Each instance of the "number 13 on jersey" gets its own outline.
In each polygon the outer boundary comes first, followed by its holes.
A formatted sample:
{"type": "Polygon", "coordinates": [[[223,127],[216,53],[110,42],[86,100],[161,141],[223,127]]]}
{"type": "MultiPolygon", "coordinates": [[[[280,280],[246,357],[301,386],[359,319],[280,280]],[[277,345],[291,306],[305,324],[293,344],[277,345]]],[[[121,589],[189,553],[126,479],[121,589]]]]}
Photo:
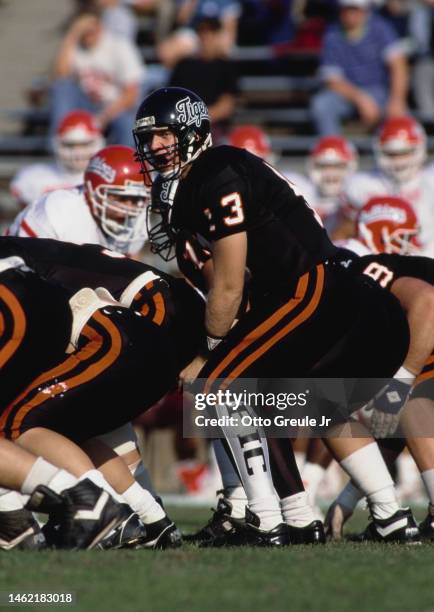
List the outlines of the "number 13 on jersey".
{"type": "Polygon", "coordinates": [[[227,211],[223,219],[224,223],[228,226],[231,226],[239,224],[243,222],[245,217],[244,212],[243,206],[240,194],[237,192],[233,192],[221,198],[220,203],[227,211]]]}

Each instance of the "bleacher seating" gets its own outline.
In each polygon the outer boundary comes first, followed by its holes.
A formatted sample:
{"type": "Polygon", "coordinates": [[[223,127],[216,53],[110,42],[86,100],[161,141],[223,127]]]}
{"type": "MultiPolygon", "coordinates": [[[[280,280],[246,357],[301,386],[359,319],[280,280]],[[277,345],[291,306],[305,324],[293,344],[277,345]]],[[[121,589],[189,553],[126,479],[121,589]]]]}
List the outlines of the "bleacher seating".
{"type": "MultiPolygon", "coordinates": [[[[232,60],[237,63],[239,75],[240,98],[234,121],[242,123],[257,123],[269,129],[273,146],[277,153],[285,155],[305,155],[315,139],[308,108],[308,99],[319,86],[316,70],[318,58],[316,53],[261,46],[262,47],[236,47],[232,55],[232,60]]],[[[21,134],[0,136],[0,155],[33,156],[46,156],[49,150],[45,133],[49,110],[45,107],[28,108],[8,109],[0,110],[2,114],[14,121],[19,121],[23,127],[21,134]]],[[[347,134],[354,142],[361,154],[371,153],[371,135],[352,130],[358,124],[352,123],[349,127],[347,134]]],[[[149,65],[155,64],[157,60],[154,46],[145,46],[141,48],[143,57],[149,65]]],[[[430,134],[434,134],[434,122],[432,118],[419,116],[430,134]]],[[[429,136],[429,148],[434,151],[434,136],[429,136]]]]}

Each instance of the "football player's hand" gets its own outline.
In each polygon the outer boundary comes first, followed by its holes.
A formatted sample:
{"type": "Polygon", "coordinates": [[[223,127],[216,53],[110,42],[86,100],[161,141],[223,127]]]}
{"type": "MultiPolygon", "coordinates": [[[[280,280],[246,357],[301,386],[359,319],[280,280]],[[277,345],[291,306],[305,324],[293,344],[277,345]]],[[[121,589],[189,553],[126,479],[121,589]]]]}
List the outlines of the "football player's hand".
{"type": "Polygon", "coordinates": [[[394,378],[366,405],[366,410],[373,410],[370,422],[370,427],[373,437],[378,438],[385,438],[394,434],[399,424],[400,414],[406,402],[412,386],[396,378],[394,378]]]}
{"type": "Polygon", "coordinates": [[[192,362],[183,369],[179,375],[179,381],[180,385],[185,384],[191,383],[195,381],[200,371],[206,362],[206,358],[201,355],[199,355],[194,358],[192,362]]]}
{"type": "Polygon", "coordinates": [[[324,525],[326,537],[332,540],[341,540],[343,537],[343,526],[352,515],[353,511],[335,500],[331,505],[328,510],[325,518],[324,525]]]}

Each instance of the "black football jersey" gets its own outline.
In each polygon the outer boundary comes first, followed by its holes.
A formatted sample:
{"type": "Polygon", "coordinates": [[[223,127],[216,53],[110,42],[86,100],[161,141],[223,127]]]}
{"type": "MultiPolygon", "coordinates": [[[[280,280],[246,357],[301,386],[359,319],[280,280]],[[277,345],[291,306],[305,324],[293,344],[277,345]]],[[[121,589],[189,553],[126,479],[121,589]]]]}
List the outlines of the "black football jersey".
{"type": "Polygon", "coordinates": [[[29,267],[33,269],[43,278],[54,281],[74,292],[84,287],[96,288],[101,286],[110,291],[117,300],[127,285],[134,279],[149,270],[169,283],[173,278],[152,267],[105,248],[99,245],[78,245],[50,239],[11,237],[0,237],[0,257],[15,255],[22,257],[29,267]]]}
{"type": "Polygon", "coordinates": [[[149,316],[159,324],[163,323],[170,330],[182,367],[194,357],[198,346],[202,344],[204,332],[200,324],[203,320],[204,302],[197,293],[183,279],[174,277],[144,263],[136,261],[98,245],[77,245],[50,239],[11,237],[0,237],[0,258],[12,255],[19,256],[44,279],[51,281],[67,289],[72,294],[84,287],[96,288],[104,287],[118,300],[128,285],[148,271],[157,277],[150,288],[147,282],[142,291],[140,283],[136,288],[138,302],[133,302],[132,307],[149,316]],[[161,306],[158,312],[164,312],[164,318],[158,322],[154,316],[156,306],[161,306]]]}
{"type": "Polygon", "coordinates": [[[371,277],[384,288],[390,289],[393,283],[400,278],[405,277],[410,277],[419,279],[434,285],[434,259],[428,257],[418,256],[407,256],[395,254],[373,254],[360,257],[347,250],[348,258],[342,257],[341,264],[357,273],[365,274],[371,277]]]}
{"type": "Polygon", "coordinates": [[[287,286],[313,266],[333,256],[337,251],[312,210],[301,196],[296,195],[288,181],[266,162],[244,150],[228,146],[221,146],[205,150],[192,165],[187,175],[179,183],[172,207],[171,224],[176,231],[187,230],[211,243],[227,236],[246,231],[248,243],[247,266],[250,271],[254,288],[267,291],[276,286],[287,286]]]}

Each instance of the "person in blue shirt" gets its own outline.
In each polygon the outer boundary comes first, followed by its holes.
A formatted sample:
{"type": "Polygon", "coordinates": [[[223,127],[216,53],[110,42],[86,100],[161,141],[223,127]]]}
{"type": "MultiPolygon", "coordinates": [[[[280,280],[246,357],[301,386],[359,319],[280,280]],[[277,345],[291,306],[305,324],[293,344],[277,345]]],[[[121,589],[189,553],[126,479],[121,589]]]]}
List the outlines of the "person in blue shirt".
{"type": "Polygon", "coordinates": [[[358,116],[366,127],[371,128],[377,124],[383,116],[389,117],[405,115],[406,109],[406,100],[408,88],[408,70],[406,58],[397,35],[391,26],[381,17],[370,11],[370,0],[339,0],[339,21],[328,28],[325,35],[320,63],[320,75],[324,83],[324,88],[311,99],[311,114],[318,133],[322,136],[341,133],[341,120],[358,116]]]}

